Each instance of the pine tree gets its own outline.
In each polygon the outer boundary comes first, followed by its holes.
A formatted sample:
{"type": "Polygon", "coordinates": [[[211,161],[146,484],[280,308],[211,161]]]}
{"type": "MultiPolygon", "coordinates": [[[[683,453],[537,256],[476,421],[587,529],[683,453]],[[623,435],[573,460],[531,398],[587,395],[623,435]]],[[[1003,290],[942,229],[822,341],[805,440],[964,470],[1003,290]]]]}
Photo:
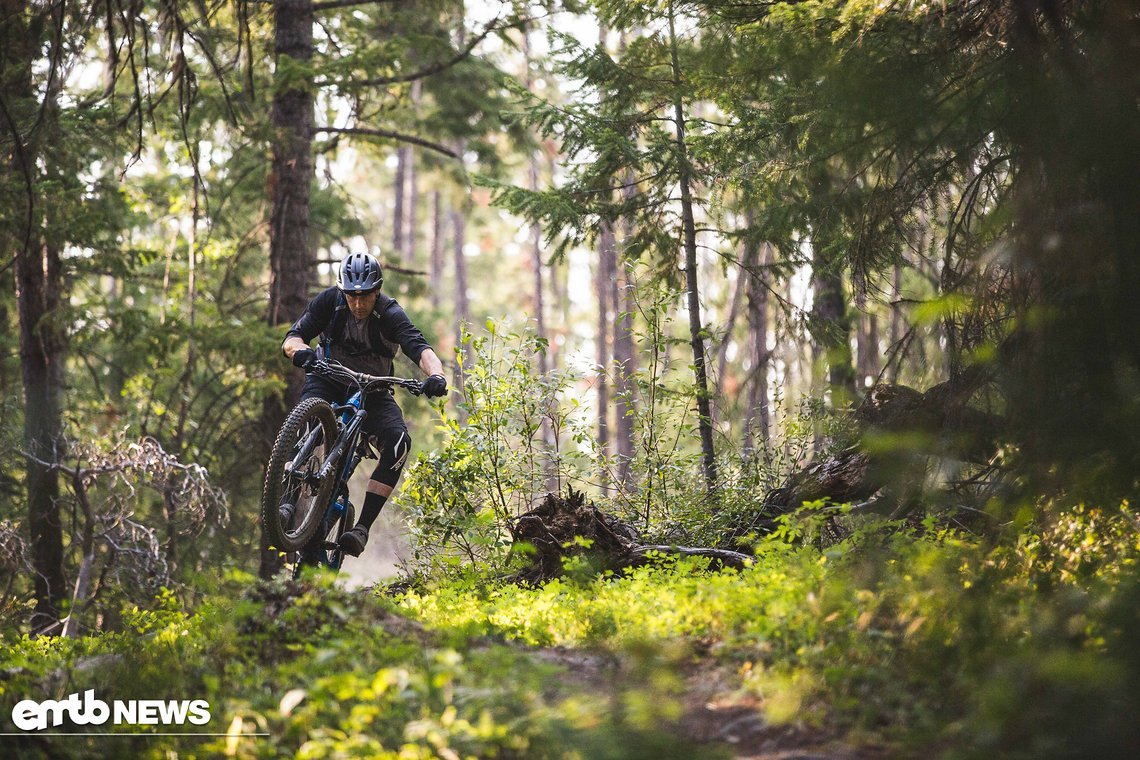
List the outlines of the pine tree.
{"type": "Polygon", "coordinates": [[[687,78],[686,67],[692,62],[694,42],[677,35],[672,4],[663,20],[652,3],[604,4],[599,10],[603,23],[614,29],[642,29],[617,60],[600,44],[592,50],[583,50],[577,40],[562,37],[559,57],[566,75],[585,84],[571,105],[548,103],[522,91],[518,95],[527,102],[526,120],[548,136],[559,138],[570,160],[589,154],[590,160],[575,164],[567,187],[537,193],[521,187],[497,186],[499,202],[546,225],[548,240],[557,241],[556,255],[625,219],[633,230],[620,251],[628,260],[651,259],[657,277],[672,280],[684,276],[698,423],[706,488],[714,491],[718,482],[705,345],[706,329],[702,323],[696,240],[696,208],[705,201],[698,194],[702,174],[690,155],[692,139],[687,131],[696,121],[689,112],[695,85],[687,78]]]}

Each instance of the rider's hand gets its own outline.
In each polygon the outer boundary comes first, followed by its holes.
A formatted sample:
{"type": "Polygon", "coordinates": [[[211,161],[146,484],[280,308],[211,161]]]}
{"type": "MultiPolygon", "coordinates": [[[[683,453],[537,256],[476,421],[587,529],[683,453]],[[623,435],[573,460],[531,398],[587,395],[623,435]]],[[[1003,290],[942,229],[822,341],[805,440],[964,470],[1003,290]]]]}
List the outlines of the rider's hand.
{"type": "Polygon", "coordinates": [[[437,374],[433,374],[426,378],[423,384],[423,391],[425,396],[430,397],[441,397],[447,395],[447,381],[444,376],[437,374]]]}
{"type": "Polygon", "coordinates": [[[314,365],[318,360],[318,355],[313,349],[305,348],[296,351],[292,356],[292,363],[299,368],[307,369],[314,365]]]}

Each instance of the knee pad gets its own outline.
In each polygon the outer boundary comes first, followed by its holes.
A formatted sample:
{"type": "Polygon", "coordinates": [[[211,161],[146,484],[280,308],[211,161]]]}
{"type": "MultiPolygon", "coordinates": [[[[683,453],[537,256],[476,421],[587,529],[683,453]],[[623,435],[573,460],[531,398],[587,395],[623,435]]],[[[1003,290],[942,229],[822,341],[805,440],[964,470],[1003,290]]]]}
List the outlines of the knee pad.
{"type": "Polygon", "coordinates": [[[372,475],[372,479],[392,487],[396,485],[411,450],[411,439],[406,429],[398,429],[388,434],[381,436],[378,442],[379,456],[379,461],[372,475]]]}

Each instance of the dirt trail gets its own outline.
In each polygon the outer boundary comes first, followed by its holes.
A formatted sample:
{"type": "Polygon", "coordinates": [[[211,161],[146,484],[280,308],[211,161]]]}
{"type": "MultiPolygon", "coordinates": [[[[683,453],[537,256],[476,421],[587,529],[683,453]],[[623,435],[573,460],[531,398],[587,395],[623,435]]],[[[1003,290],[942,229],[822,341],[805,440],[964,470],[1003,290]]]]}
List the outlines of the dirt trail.
{"type": "MultiPolygon", "coordinates": [[[[772,724],[764,719],[758,699],[739,690],[739,678],[727,667],[703,659],[686,666],[679,698],[683,707],[681,718],[670,728],[680,737],[721,750],[726,749],[737,760],[881,760],[891,755],[884,747],[849,745],[823,730],[772,724]]],[[[618,654],[562,647],[528,649],[534,659],[565,668],[567,677],[562,686],[598,694],[612,694],[631,681],[631,670],[636,668],[624,657],[618,654]]]]}

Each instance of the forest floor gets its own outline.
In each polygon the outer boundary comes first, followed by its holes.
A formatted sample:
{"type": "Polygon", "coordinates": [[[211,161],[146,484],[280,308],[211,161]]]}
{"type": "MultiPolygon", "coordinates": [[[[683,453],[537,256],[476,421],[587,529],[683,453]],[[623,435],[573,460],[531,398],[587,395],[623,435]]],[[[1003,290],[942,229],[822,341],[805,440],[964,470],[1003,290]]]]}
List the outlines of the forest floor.
{"type": "MultiPolygon", "coordinates": [[[[739,677],[730,668],[706,658],[697,658],[682,667],[680,691],[681,716],[672,727],[679,736],[715,751],[720,750],[738,760],[876,760],[890,756],[888,750],[880,745],[847,743],[833,733],[822,729],[771,723],[764,718],[759,700],[741,690],[739,677]]],[[[589,693],[611,695],[619,694],[624,672],[633,667],[620,655],[609,652],[593,652],[563,647],[549,647],[530,650],[531,657],[565,668],[569,687],[589,693]]]]}
{"type": "MultiPolygon", "coordinates": [[[[759,699],[741,690],[740,679],[734,670],[707,657],[698,657],[684,666],[680,697],[683,713],[674,728],[679,734],[701,745],[721,748],[739,760],[875,760],[886,756],[885,749],[876,745],[856,745],[845,743],[831,732],[799,726],[772,724],[763,717],[759,699]]],[[[564,669],[566,686],[583,693],[616,695],[620,690],[618,685],[631,665],[618,653],[561,646],[546,647],[519,647],[519,651],[539,661],[564,669]]],[[[396,518],[387,515],[391,523],[381,534],[386,539],[370,544],[365,555],[345,567],[347,571],[339,581],[348,589],[367,588],[376,577],[394,577],[407,546],[396,518]]]]}
{"type": "Polygon", "coordinates": [[[653,562],[617,573],[569,558],[564,575],[536,584],[509,583],[486,569],[449,568],[411,588],[361,587],[319,572],[295,581],[261,581],[237,569],[202,578],[192,589],[165,590],[148,604],[124,604],[106,629],[72,638],[31,636],[0,627],[0,721],[22,700],[63,699],[93,689],[100,700],[203,699],[212,715],[202,734],[165,735],[144,724],[112,727],[107,734],[0,736],[0,758],[181,757],[566,758],[597,760],[676,760],[742,758],[761,760],[875,760],[888,757],[1136,757],[1140,739],[1134,718],[1140,584],[1134,577],[1140,554],[1133,525],[1104,510],[1081,507],[1032,540],[992,549],[955,533],[867,524],[846,541],[820,549],[800,530],[765,538],[748,568],[712,570],[705,558],[656,556],[653,562]]]}
{"type": "MultiPolygon", "coordinates": [[[[761,701],[741,688],[739,676],[732,667],[718,663],[706,653],[697,653],[682,666],[679,700],[682,713],[674,728],[681,735],[702,745],[724,748],[735,758],[754,760],[870,760],[887,756],[884,747],[872,744],[856,745],[843,742],[833,733],[821,729],[769,722],[763,717],[761,701]]],[[[519,651],[539,661],[564,669],[566,685],[582,693],[617,695],[624,675],[631,667],[621,653],[562,646],[545,647],[519,647],[519,651]]],[[[381,539],[370,544],[363,556],[347,564],[338,584],[350,590],[365,588],[378,578],[395,578],[407,547],[402,518],[395,509],[381,514],[381,539]]],[[[407,632],[407,627],[401,623],[397,628],[407,632]]]]}

